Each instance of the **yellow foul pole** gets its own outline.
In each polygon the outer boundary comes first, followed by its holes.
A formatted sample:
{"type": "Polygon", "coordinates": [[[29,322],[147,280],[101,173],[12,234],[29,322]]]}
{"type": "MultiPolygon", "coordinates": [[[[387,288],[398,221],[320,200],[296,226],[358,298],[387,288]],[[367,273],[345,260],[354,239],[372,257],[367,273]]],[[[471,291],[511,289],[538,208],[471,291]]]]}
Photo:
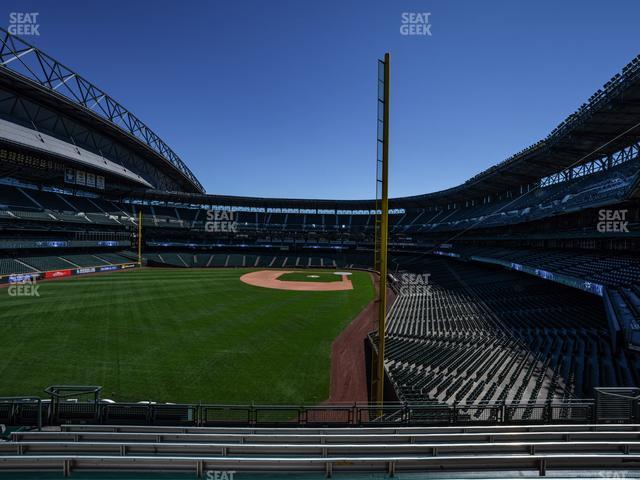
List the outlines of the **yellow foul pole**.
{"type": "Polygon", "coordinates": [[[142,212],[143,211],[139,210],[138,215],[138,266],[141,267],[142,265],[142,212]]]}
{"type": "MultiPolygon", "coordinates": [[[[387,300],[386,296],[387,284],[387,261],[388,239],[388,171],[389,149],[389,84],[390,54],[386,53],[384,59],[384,81],[382,154],[381,197],[380,207],[381,211],[379,251],[379,260],[380,266],[379,270],[380,278],[379,293],[378,356],[376,394],[376,400],[379,407],[383,407],[384,397],[384,384],[385,372],[384,367],[386,320],[387,300]]],[[[383,412],[380,408],[379,415],[383,412]]]]}

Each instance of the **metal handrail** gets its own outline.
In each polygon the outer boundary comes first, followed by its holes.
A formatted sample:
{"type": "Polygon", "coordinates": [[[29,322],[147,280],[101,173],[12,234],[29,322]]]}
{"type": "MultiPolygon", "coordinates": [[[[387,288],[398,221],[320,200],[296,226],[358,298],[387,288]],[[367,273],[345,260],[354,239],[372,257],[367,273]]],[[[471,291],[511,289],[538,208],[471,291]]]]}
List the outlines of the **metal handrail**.
{"type": "Polygon", "coordinates": [[[27,403],[31,403],[36,402],[38,406],[37,413],[37,426],[38,430],[42,430],[43,422],[42,399],[39,397],[20,397],[16,396],[14,397],[0,397],[0,403],[7,403],[11,402],[14,406],[16,404],[27,403]]]}
{"type": "Polygon", "coordinates": [[[537,422],[542,424],[575,423],[587,423],[596,421],[596,400],[587,399],[552,402],[510,403],[504,402],[461,404],[452,405],[428,403],[387,403],[380,417],[370,415],[378,407],[370,403],[353,403],[309,405],[252,405],[133,403],[77,402],[59,401],[53,410],[51,403],[36,397],[0,397],[0,402],[10,402],[15,406],[11,412],[0,412],[0,422],[18,425],[24,423],[14,414],[20,405],[37,403],[38,427],[83,421],[90,421],[96,424],[117,424],[205,426],[221,425],[245,427],[276,426],[339,426],[358,427],[392,425],[397,426],[449,425],[520,424],[537,422]],[[88,413],[87,408],[95,409],[88,413]],[[59,412],[64,413],[62,420],[59,412]]]}

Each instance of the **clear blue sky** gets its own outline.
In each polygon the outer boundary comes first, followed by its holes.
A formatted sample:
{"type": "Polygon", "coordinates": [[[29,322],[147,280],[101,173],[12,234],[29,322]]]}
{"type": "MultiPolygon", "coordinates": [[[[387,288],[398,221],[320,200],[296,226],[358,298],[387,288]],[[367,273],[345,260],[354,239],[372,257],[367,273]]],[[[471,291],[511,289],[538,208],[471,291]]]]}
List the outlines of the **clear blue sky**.
{"type": "Polygon", "coordinates": [[[376,88],[376,59],[388,50],[392,53],[391,196],[419,194],[451,187],[542,138],[640,51],[639,1],[475,0],[332,0],[88,1],[10,0],[2,3],[3,25],[9,24],[9,12],[39,12],[40,36],[25,38],[82,74],[124,104],[161,136],[188,164],[209,193],[308,198],[370,198],[374,195],[376,88]],[[400,36],[401,12],[430,12],[431,37],[400,36]]]}

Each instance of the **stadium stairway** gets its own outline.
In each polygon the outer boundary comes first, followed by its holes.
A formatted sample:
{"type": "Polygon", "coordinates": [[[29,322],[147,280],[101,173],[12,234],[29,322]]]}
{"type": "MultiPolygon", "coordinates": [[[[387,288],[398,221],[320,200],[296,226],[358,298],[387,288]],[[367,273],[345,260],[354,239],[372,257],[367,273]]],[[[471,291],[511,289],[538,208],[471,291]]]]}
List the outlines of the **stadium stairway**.
{"type": "Polygon", "coordinates": [[[52,431],[15,431],[7,441],[0,441],[0,474],[10,472],[62,472],[65,477],[82,471],[121,472],[140,472],[153,471],[194,473],[199,478],[209,478],[210,471],[233,471],[237,473],[324,473],[327,477],[343,473],[376,472],[392,475],[402,472],[457,472],[459,477],[468,472],[515,471],[528,475],[564,470],[578,471],[640,468],[640,424],[536,425],[512,426],[322,428],[257,428],[65,425],[52,431]]]}

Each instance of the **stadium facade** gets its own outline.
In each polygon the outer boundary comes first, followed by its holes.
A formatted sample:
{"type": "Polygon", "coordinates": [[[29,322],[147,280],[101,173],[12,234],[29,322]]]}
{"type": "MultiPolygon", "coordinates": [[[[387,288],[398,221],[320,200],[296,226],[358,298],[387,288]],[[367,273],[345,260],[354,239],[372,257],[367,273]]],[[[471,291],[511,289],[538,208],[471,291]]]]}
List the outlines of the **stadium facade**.
{"type": "MultiPolygon", "coordinates": [[[[440,192],[390,199],[391,272],[398,298],[390,314],[388,373],[397,400],[438,402],[571,399],[591,397],[597,387],[631,387],[639,384],[640,306],[640,211],[638,207],[640,160],[640,60],[638,56],[542,140],[455,187],[440,192]],[[431,275],[430,292],[406,293],[402,274],[408,272],[431,275]],[[478,354],[477,361],[468,363],[469,351],[478,354]]],[[[99,272],[136,266],[139,213],[144,233],[143,263],[175,267],[337,267],[372,268],[375,200],[332,200],[242,197],[208,194],[181,158],[142,121],[97,86],[32,45],[2,30],[0,36],[0,281],[5,283],[99,272]],[[211,228],[212,212],[224,212],[229,228],[211,228]]]]}

